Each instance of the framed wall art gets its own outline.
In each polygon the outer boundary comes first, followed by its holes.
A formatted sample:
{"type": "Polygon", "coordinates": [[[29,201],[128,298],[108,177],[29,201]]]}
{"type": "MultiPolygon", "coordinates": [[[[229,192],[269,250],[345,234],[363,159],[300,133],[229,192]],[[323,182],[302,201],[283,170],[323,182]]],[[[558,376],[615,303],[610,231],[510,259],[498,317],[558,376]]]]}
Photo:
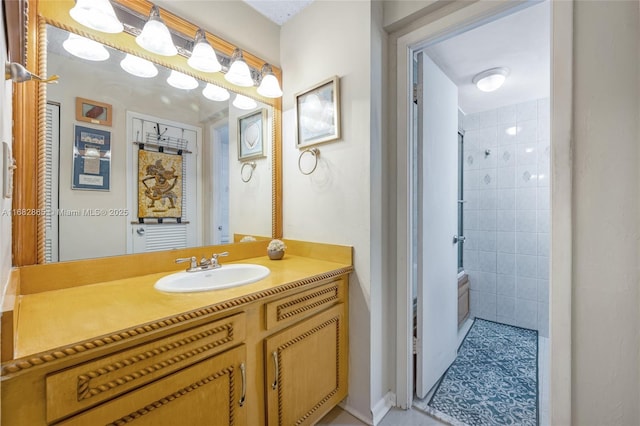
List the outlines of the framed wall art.
{"type": "Polygon", "coordinates": [[[108,104],[79,97],[76,97],[76,120],[96,124],[107,126],[112,126],[112,106],[108,104]]]}
{"type": "Polygon", "coordinates": [[[182,218],[182,186],[183,156],[179,155],[140,149],[138,153],[138,218],[182,218]]]}
{"type": "Polygon", "coordinates": [[[298,148],[333,141],[340,138],[340,108],[339,77],[335,76],[316,85],[309,89],[295,95],[296,123],[297,123],[296,138],[296,144],[298,148]]]}
{"type": "Polygon", "coordinates": [[[241,161],[265,157],[265,141],[267,138],[266,133],[267,113],[267,109],[261,109],[238,118],[238,160],[241,161]]]}
{"type": "Polygon", "coordinates": [[[72,174],[72,189],[110,191],[110,185],[111,153],[110,142],[110,131],[95,129],[77,125],[74,125],[73,173],[72,174]]]}

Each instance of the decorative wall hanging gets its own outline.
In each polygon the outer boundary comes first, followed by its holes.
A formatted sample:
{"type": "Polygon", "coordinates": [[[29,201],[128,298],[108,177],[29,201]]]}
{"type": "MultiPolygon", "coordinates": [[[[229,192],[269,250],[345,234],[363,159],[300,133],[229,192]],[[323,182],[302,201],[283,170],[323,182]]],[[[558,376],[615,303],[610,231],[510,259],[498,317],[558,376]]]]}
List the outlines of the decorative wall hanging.
{"type": "Polygon", "coordinates": [[[96,124],[107,126],[112,126],[112,106],[108,104],[78,97],[76,97],[76,120],[96,124]]]}
{"type": "Polygon", "coordinates": [[[265,148],[267,113],[267,109],[261,109],[238,118],[238,160],[241,161],[252,159],[265,157],[265,148]]]}
{"type": "Polygon", "coordinates": [[[336,140],[340,138],[340,110],[339,77],[335,76],[320,83],[305,91],[299,93],[295,95],[295,104],[297,125],[296,138],[296,145],[299,148],[331,141],[336,140]]]}
{"type": "Polygon", "coordinates": [[[179,220],[182,215],[182,156],[140,149],[138,153],[138,217],[141,222],[146,218],[174,218],[179,220]]]}
{"type": "Polygon", "coordinates": [[[77,125],[74,125],[74,134],[75,138],[74,142],[73,159],[72,189],[97,190],[108,191],[110,188],[110,169],[111,163],[110,140],[110,132],[77,125]]]}

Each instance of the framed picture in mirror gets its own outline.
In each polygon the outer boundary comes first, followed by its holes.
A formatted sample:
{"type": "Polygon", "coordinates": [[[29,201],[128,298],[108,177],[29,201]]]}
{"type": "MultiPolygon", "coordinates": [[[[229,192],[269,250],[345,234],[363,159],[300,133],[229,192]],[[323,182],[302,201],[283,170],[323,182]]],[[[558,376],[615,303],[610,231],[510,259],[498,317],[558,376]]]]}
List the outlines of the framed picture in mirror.
{"type": "Polygon", "coordinates": [[[107,126],[112,126],[112,105],[87,99],[79,97],[76,97],[76,120],[96,124],[107,126]]]}
{"type": "Polygon", "coordinates": [[[267,109],[263,108],[238,118],[238,160],[243,161],[253,159],[266,157],[265,149],[267,114],[267,109]]]}
{"type": "Polygon", "coordinates": [[[296,137],[296,144],[298,148],[333,141],[340,138],[340,110],[339,77],[336,76],[317,84],[311,88],[295,95],[296,122],[297,126],[296,137]]]}
{"type": "Polygon", "coordinates": [[[111,134],[107,131],[75,125],[74,130],[72,189],[110,191],[111,141],[111,134]]]}

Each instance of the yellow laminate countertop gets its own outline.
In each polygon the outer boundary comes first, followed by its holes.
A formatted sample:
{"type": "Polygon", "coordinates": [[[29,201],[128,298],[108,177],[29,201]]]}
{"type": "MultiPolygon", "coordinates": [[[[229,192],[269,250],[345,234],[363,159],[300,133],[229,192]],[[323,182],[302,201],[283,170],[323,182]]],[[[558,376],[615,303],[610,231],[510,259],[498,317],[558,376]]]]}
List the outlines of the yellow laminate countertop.
{"type": "Polygon", "coordinates": [[[19,319],[17,323],[14,356],[19,358],[69,345],[174,316],[281,286],[290,283],[350,267],[350,264],[339,263],[287,254],[281,261],[271,261],[265,256],[224,263],[248,263],[266,266],[272,271],[269,276],[255,283],[233,288],[191,293],[166,293],[156,290],[153,286],[158,279],[171,273],[165,272],[20,296],[19,309],[19,319]]]}

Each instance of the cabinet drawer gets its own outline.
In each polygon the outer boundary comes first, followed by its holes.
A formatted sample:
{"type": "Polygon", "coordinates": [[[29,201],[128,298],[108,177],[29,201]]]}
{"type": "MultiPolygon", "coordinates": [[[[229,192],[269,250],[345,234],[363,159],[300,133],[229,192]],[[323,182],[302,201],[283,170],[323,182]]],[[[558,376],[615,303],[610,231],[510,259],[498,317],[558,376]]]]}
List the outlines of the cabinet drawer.
{"type": "Polygon", "coordinates": [[[320,311],[334,304],[344,301],[344,292],[346,287],[342,278],[331,282],[266,304],[266,326],[267,330],[271,329],[282,324],[286,324],[320,311]]]}
{"type": "Polygon", "coordinates": [[[246,331],[246,321],[244,312],[219,320],[141,345],[50,375],[46,379],[47,422],[51,422],[97,404],[195,363],[205,358],[244,342],[246,331]]]}

